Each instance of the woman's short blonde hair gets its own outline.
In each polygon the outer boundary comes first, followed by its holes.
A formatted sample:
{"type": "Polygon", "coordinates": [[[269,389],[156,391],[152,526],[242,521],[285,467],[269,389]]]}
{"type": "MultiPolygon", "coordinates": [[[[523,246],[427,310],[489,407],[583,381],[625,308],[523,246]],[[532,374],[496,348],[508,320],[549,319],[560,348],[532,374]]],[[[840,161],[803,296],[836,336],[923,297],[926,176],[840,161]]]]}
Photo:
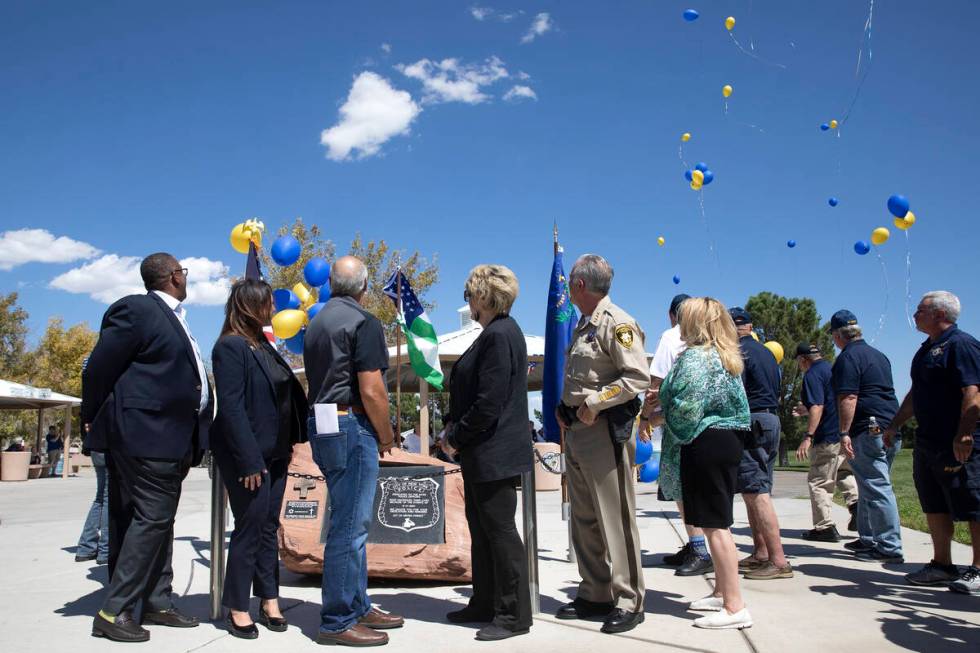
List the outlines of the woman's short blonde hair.
{"type": "Polygon", "coordinates": [[[712,347],[717,350],[723,366],[730,373],[735,376],[741,375],[744,366],[735,325],[725,306],[718,300],[708,297],[686,299],[681,305],[678,312],[681,337],[689,347],[712,347]]]}
{"type": "Polygon", "coordinates": [[[464,287],[475,300],[478,305],[495,315],[508,314],[519,293],[519,284],[516,276],[507,266],[492,264],[483,264],[472,269],[464,287]]]}

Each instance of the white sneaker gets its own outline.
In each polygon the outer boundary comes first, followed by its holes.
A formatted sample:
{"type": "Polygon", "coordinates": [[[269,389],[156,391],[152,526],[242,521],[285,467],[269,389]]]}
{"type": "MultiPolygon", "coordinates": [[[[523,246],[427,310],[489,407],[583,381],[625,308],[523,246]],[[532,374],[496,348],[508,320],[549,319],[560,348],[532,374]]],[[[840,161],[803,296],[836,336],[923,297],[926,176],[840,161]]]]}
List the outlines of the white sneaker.
{"type": "Polygon", "coordinates": [[[747,608],[743,609],[733,614],[723,609],[716,613],[696,619],[692,624],[696,627],[708,629],[742,629],[751,627],[753,623],[747,608]]]}
{"type": "Polygon", "coordinates": [[[708,596],[694,601],[689,605],[689,609],[695,611],[717,612],[722,610],[724,602],[723,598],[710,595],[708,596]]]}

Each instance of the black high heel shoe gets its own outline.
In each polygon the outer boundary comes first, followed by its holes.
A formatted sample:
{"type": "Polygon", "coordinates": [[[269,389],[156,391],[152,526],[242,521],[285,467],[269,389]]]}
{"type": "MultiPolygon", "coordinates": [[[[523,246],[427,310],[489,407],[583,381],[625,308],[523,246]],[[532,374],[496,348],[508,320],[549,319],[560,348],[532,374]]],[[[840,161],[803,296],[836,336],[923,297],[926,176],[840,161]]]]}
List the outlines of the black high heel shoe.
{"type": "Polygon", "coordinates": [[[282,617],[272,617],[267,614],[264,607],[260,606],[260,612],[258,621],[271,631],[276,632],[285,632],[288,627],[288,623],[286,619],[282,617]]]}
{"type": "Polygon", "coordinates": [[[238,626],[233,619],[231,613],[229,613],[227,619],[227,629],[229,633],[238,638],[247,639],[256,639],[259,634],[255,622],[247,626],[238,626]]]}

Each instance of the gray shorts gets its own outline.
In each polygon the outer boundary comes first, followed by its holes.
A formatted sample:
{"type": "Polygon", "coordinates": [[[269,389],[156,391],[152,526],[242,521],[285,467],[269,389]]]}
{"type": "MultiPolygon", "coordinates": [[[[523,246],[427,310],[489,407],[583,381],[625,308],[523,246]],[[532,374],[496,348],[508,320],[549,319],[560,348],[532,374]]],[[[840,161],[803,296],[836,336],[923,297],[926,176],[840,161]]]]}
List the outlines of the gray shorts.
{"type": "Polygon", "coordinates": [[[738,492],[745,494],[770,494],[773,486],[773,474],[779,448],[781,424],[777,415],[769,413],[751,413],[751,419],[755,446],[748,446],[744,448],[738,471],[738,492]]]}

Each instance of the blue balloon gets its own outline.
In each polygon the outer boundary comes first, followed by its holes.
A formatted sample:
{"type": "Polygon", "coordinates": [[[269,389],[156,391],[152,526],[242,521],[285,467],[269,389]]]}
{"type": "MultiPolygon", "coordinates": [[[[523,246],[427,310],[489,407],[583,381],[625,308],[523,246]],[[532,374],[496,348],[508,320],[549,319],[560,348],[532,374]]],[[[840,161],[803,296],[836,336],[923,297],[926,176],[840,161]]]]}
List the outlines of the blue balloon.
{"type": "Polygon", "coordinates": [[[298,240],[292,236],[286,235],[278,238],[273,244],[270,252],[271,256],[276,263],[281,266],[289,266],[296,262],[300,256],[302,247],[298,240]]]}
{"type": "Polygon", "coordinates": [[[889,212],[894,216],[898,218],[905,218],[909,210],[909,201],[905,196],[896,194],[888,198],[887,205],[889,212]]]}
{"type": "Polygon", "coordinates": [[[325,302],[319,302],[312,305],[307,311],[308,317],[311,322],[318,312],[325,306],[325,302]]]}
{"type": "Polygon", "coordinates": [[[280,311],[290,309],[297,309],[300,307],[301,303],[295,293],[288,289],[276,289],[273,293],[274,304],[277,312],[280,311]]]}
{"type": "Polygon", "coordinates": [[[285,340],[285,344],[288,351],[297,355],[302,355],[304,350],[304,346],[305,328],[303,328],[294,336],[285,340]]]}
{"type": "Polygon", "coordinates": [[[832,207],[836,207],[838,205],[839,201],[836,197],[830,197],[828,200],[828,204],[832,207]]]}
{"type": "Polygon", "coordinates": [[[866,241],[860,240],[854,243],[854,250],[857,254],[862,256],[868,254],[871,249],[871,245],[866,241]]]}
{"type": "Polygon", "coordinates": [[[820,129],[823,131],[827,131],[830,129],[830,125],[827,123],[823,123],[820,125],[820,129]]]}
{"type": "Polygon", "coordinates": [[[699,170],[703,173],[707,171],[708,167],[706,163],[702,162],[698,162],[695,166],[695,170],[699,170]]]}
{"type": "Polygon", "coordinates": [[[645,464],[641,466],[639,476],[641,482],[648,483],[658,480],[660,468],[660,462],[659,455],[654,455],[645,464]]]}
{"type": "Polygon", "coordinates": [[[332,297],[332,294],[329,285],[324,285],[326,286],[321,287],[318,294],[318,302],[325,303],[332,297]]]}
{"type": "Polygon", "coordinates": [[[330,267],[326,260],[319,258],[313,258],[304,266],[304,277],[308,284],[313,287],[319,287],[325,284],[329,279],[330,271],[330,267]]]}
{"type": "Polygon", "coordinates": [[[703,184],[706,185],[710,184],[714,178],[713,172],[709,170],[706,170],[702,172],[704,176],[703,180],[703,184]]]}
{"type": "Polygon", "coordinates": [[[693,170],[686,170],[684,174],[685,179],[689,182],[693,180],[692,171],[693,170]]]}
{"type": "Polygon", "coordinates": [[[791,248],[795,248],[796,244],[797,244],[795,240],[791,239],[787,241],[787,247],[791,248]]]}
{"type": "Polygon", "coordinates": [[[689,22],[693,22],[699,18],[699,12],[694,9],[688,9],[683,12],[683,17],[685,21],[689,22]]]}
{"type": "Polygon", "coordinates": [[[674,275],[672,280],[675,285],[680,283],[680,278],[678,275],[674,275]]]}
{"type": "Polygon", "coordinates": [[[650,459],[653,453],[653,447],[652,442],[637,439],[635,457],[634,465],[643,465],[650,459]]]}

